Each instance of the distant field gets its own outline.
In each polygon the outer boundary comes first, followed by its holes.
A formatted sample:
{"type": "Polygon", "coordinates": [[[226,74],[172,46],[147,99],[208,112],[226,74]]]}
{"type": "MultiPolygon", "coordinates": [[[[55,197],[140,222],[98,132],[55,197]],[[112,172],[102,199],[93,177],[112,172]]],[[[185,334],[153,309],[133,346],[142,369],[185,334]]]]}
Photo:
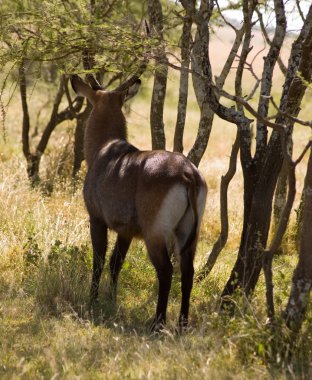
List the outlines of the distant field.
{"type": "MultiPolygon", "coordinates": [[[[117,307],[109,303],[105,293],[108,271],[102,281],[100,306],[96,314],[89,315],[88,303],[91,263],[91,249],[88,227],[88,220],[81,196],[81,182],[75,190],[68,179],[55,176],[65,148],[70,161],[73,123],[63,123],[55,133],[43,162],[42,177],[49,180],[57,178],[52,196],[46,196],[38,189],[30,190],[26,174],[26,164],[21,152],[21,112],[19,96],[16,91],[6,111],[5,130],[0,137],[0,379],[60,379],[255,379],[284,378],[285,372],[278,349],[280,333],[273,340],[269,330],[264,328],[265,316],[264,286],[262,277],[252,301],[237,301],[237,314],[232,318],[218,315],[219,297],[236,257],[242,224],[242,176],[240,165],[229,189],[229,213],[230,227],[229,240],[214,269],[207,279],[194,285],[190,314],[190,329],[182,336],[176,335],[175,330],[180,304],[180,289],[179,274],[175,273],[169,304],[168,326],[162,335],[151,335],[149,328],[156,304],[156,286],[154,270],[146,257],[146,251],[142,242],[134,242],[121,274],[117,307]]],[[[219,189],[220,177],[227,169],[229,153],[237,128],[216,117],[208,147],[200,166],[209,186],[208,200],[195,263],[196,269],[200,268],[219,233],[219,189]]],[[[149,109],[152,80],[143,81],[143,89],[130,106],[131,112],[127,115],[130,141],[143,149],[150,149],[149,109]]],[[[284,241],[285,255],[277,258],[274,269],[277,312],[281,310],[289,293],[289,285],[296,259],[293,222],[284,241]]],[[[311,361],[312,335],[310,313],[293,359],[294,369],[300,378],[308,378],[312,376],[311,361]]],[[[178,88],[178,74],[170,69],[165,117],[167,149],[171,150],[175,123],[178,88]]],[[[47,118],[49,107],[45,107],[38,116],[38,111],[47,101],[53,88],[38,83],[32,87],[30,104],[32,122],[40,127],[47,118]]],[[[226,27],[221,32],[222,40],[214,35],[210,45],[214,74],[218,74],[234,36],[226,27]]],[[[185,154],[190,149],[196,135],[199,117],[195,96],[190,88],[185,137],[185,154]]],[[[296,156],[300,152],[311,132],[303,127],[296,127],[294,134],[296,156]]],[[[312,94],[308,91],[300,116],[309,120],[312,94]]],[[[263,48],[263,42],[260,34],[256,33],[250,60],[263,48]]],[[[277,100],[283,83],[281,73],[277,70],[273,92],[277,100]]],[[[305,160],[298,168],[298,199],[301,194],[305,165],[305,160]]],[[[254,63],[255,70],[260,76],[262,60],[260,53],[254,63]]],[[[246,74],[246,92],[252,83],[250,76],[246,74]]],[[[286,63],[288,52],[286,48],[282,56],[286,63]]],[[[110,249],[114,240],[114,234],[110,234],[110,249]]],[[[233,89],[230,80],[226,89],[233,89]]]]}

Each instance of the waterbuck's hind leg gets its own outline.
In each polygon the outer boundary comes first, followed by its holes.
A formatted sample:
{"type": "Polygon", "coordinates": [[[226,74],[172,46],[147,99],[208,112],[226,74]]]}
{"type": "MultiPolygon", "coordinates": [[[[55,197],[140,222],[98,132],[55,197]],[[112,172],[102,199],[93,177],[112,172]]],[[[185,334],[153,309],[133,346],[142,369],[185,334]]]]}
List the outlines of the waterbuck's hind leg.
{"type": "Polygon", "coordinates": [[[180,265],[181,267],[181,283],[182,297],[180,314],[179,319],[179,328],[181,332],[187,327],[188,323],[188,319],[190,299],[191,291],[193,286],[194,268],[193,264],[196,247],[196,240],[187,247],[185,247],[181,253],[180,265]]]}
{"type": "Polygon", "coordinates": [[[93,270],[91,286],[90,295],[90,302],[92,306],[98,298],[98,293],[100,278],[104,267],[105,257],[107,246],[107,227],[105,223],[98,219],[90,218],[90,231],[92,243],[93,251],[93,270]]]}
{"type": "Polygon", "coordinates": [[[158,301],[156,310],[156,314],[151,328],[153,332],[154,331],[158,331],[165,325],[166,319],[166,314],[169,294],[171,286],[173,267],[171,262],[169,256],[165,243],[147,244],[147,248],[150,259],[152,263],[155,268],[157,274],[159,286],[158,291],[158,301]]]}
{"type": "Polygon", "coordinates": [[[132,239],[124,237],[118,235],[110,261],[111,283],[111,290],[110,288],[111,293],[112,301],[116,303],[117,291],[117,287],[118,277],[123,263],[129,248],[132,239]]]}

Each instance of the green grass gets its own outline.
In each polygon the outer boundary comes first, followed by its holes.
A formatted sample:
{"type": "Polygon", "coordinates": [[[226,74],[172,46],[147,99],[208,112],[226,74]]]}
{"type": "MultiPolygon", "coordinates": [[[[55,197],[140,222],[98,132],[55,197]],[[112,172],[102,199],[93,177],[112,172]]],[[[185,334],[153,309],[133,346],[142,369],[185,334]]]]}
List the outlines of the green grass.
{"type": "MultiPolygon", "coordinates": [[[[180,284],[178,271],[174,275],[168,310],[168,325],[161,335],[151,335],[150,328],[156,305],[157,287],[155,273],[146,256],[146,251],[142,242],[133,242],[120,276],[117,306],[112,305],[107,294],[108,274],[107,268],[102,279],[99,306],[93,313],[89,312],[88,302],[91,268],[91,249],[88,228],[88,220],[81,198],[81,184],[75,192],[70,182],[60,182],[49,197],[39,189],[30,190],[25,174],[25,165],[20,159],[12,158],[0,164],[0,234],[1,250],[0,273],[0,378],[7,379],[16,378],[31,379],[38,378],[147,379],[188,379],[217,378],[223,379],[284,378],[287,370],[295,378],[309,378],[312,370],[310,361],[312,346],[311,319],[310,314],[289,364],[285,364],[283,356],[287,345],[287,332],[278,326],[274,334],[265,324],[265,313],[264,286],[262,277],[251,303],[237,298],[237,310],[232,318],[218,314],[219,297],[236,257],[235,240],[230,242],[209,277],[201,283],[195,283],[192,295],[189,330],[181,336],[175,332],[180,304],[180,284]]],[[[295,259],[290,253],[285,256],[278,257],[275,263],[276,303],[278,312],[285,306],[295,259]]],[[[200,268],[218,232],[217,226],[213,231],[209,231],[209,223],[205,220],[200,238],[195,267],[200,268]]],[[[112,232],[109,236],[109,252],[114,242],[115,236],[112,232]]],[[[234,228],[239,237],[239,224],[236,219],[234,228]]]]}
{"type": "MultiPolygon", "coordinates": [[[[234,317],[219,314],[219,298],[236,258],[242,224],[242,175],[240,166],[229,188],[229,240],[210,275],[203,282],[194,284],[191,302],[189,329],[182,336],[175,333],[180,305],[180,288],[179,273],[175,271],[168,307],[168,324],[161,335],[151,334],[150,327],[156,306],[157,288],[156,277],[142,242],[133,242],[120,276],[117,305],[111,304],[107,293],[109,274],[106,267],[101,283],[99,306],[91,314],[88,308],[92,258],[87,216],[81,196],[82,183],[78,183],[74,188],[69,179],[72,157],[71,148],[73,123],[63,123],[52,137],[43,160],[41,173],[43,187],[31,190],[26,175],[26,165],[21,153],[20,135],[21,119],[19,99],[16,95],[7,110],[6,128],[7,140],[0,140],[0,379],[75,379],[253,379],[312,378],[312,345],[311,310],[308,316],[289,360],[285,360],[291,337],[282,325],[277,325],[273,331],[266,325],[265,290],[263,276],[251,301],[235,298],[237,306],[234,317]]],[[[195,262],[196,270],[200,269],[219,232],[219,190],[220,176],[226,171],[229,151],[235,135],[235,127],[216,118],[208,148],[200,166],[209,186],[207,205],[195,262]]],[[[287,302],[292,274],[296,261],[293,219],[282,248],[285,254],[276,258],[274,266],[275,297],[277,313],[281,313],[287,302]]],[[[132,111],[128,116],[130,140],[143,149],[150,148],[149,114],[150,84],[146,85],[130,107],[132,111]]],[[[171,149],[176,115],[177,74],[171,72],[165,114],[168,149],[171,149]]],[[[192,92],[189,101],[185,143],[186,151],[191,147],[195,137],[199,112],[192,92]]],[[[47,94],[41,89],[40,93],[34,91],[31,97],[32,119],[46,100],[47,94]]],[[[303,128],[295,128],[295,153],[300,152],[310,132],[303,128]]],[[[305,161],[298,168],[298,202],[305,172],[305,161]]],[[[114,243],[115,235],[110,232],[108,257],[114,243]]],[[[309,107],[308,101],[302,108],[302,117],[307,118],[309,107]]],[[[45,109],[39,119],[39,126],[43,125],[48,114],[45,109]]]]}

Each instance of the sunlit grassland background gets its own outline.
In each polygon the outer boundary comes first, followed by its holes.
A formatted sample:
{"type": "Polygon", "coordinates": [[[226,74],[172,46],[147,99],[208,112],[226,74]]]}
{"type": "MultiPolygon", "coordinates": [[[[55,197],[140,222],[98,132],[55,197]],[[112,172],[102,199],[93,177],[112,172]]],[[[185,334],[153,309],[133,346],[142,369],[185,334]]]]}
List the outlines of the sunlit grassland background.
{"type": "MultiPolygon", "coordinates": [[[[96,315],[89,315],[88,298],[91,268],[91,247],[88,228],[88,218],[81,196],[82,180],[74,186],[70,179],[74,123],[67,122],[58,127],[49,143],[48,152],[44,157],[41,174],[44,184],[41,188],[31,190],[26,175],[26,164],[21,152],[21,125],[22,115],[18,91],[14,92],[7,109],[0,139],[0,378],[108,378],[198,379],[205,378],[283,378],[285,369],[281,365],[280,353],[271,346],[270,332],[265,327],[265,291],[262,276],[252,301],[237,301],[237,312],[233,318],[218,315],[219,297],[231,270],[236,257],[242,225],[242,211],[243,185],[240,164],[229,188],[229,216],[230,228],[228,242],[209,277],[202,282],[194,284],[191,303],[189,331],[181,336],[174,333],[180,306],[180,289],[179,272],[175,272],[169,301],[167,329],[159,336],[151,335],[149,328],[155,310],[157,289],[156,277],[142,242],[133,242],[120,276],[117,306],[110,304],[106,295],[107,269],[102,279],[100,305],[96,315]]],[[[231,146],[235,138],[236,126],[228,124],[216,117],[207,150],[200,165],[208,184],[209,192],[195,263],[196,271],[202,266],[219,232],[219,190],[220,176],[226,172],[231,146]]],[[[143,79],[143,88],[126,110],[129,140],[142,149],[150,149],[149,113],[152,79],[143,79]]],[[[294,240],[294,212],[283,246],[284,254],[275,259],[274,272],[277,312],[281,312],[289,293],[291,275],[296,262],[296,244],[294,240]]],[[[43,126],[48,117],[51,104],[47,103],[55,87],[37,82],[30,85],[30,112],[33,125],[43,126]]],[[[312,344],[310,312],[293,358],[293,371],[298,377],[311,376],[310,361],[312,344]]],[[[177,73],[170,70],[165,112],[165,124],[168,150],[172,149],[179,86],[177,73]]],[[[210,47],[214,73],[218,76],[233,37],[226,28],[221,31],[222,41],[214,36],[210,47]]],[[[190,86],[185,137],[185,154],[190,149],[196,136],[199,114],[195,96],[190,86]]],[[[294,157],[298,156],[311,134],[307,128],[297,126],[294,133],[294,157]]],[[[301,193],[306,166],[305,159],[297,169],[298,179],[296,209],[301,193]]],[[[307,91],[300,118],[311,119],[311,91],[307,91]]],[[[273,94],[278,101],[283,81],[281,74],[277,69],[274,79],[273,94]]],[[[263,46],[262,37],[255,34],[252,58],[263,46]]],[[[244,82],[246,95],[255,82],[247,71],[244,82]]],[[[260,53],[253,65],[256,73],[261,74],[262,57],[260,53]]],[[[116,235],[110,233],[108,257],[116,235]]],[[[231,75],[225,88],[232,91],[231,75]]],[[[6,101],[13,92],[13,86],[5,95],[6,101]]],[[[282,55],[285,61],[289,52],[285,49],[282,55]]],[[[81,173],[82,179],[85,172],[84,166],[81,173]]]]}

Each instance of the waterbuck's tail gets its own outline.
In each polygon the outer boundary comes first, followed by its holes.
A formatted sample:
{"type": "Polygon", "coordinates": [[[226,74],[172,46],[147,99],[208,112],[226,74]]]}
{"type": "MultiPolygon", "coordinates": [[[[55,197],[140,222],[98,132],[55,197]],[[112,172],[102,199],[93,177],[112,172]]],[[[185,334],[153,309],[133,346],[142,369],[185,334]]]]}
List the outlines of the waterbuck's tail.
{"type": "Polygon", "coordinates": [[[184,245],[181,250],[181,256],[187,250],[191,249],[195,249],[196,248],[192,246],[196,244],[199,220],[197,205],[197,191],[195,183],[191,183],[188,189],[188,201],[193,214],[194,221],[192,227],[192,229],[184,245]]]}

